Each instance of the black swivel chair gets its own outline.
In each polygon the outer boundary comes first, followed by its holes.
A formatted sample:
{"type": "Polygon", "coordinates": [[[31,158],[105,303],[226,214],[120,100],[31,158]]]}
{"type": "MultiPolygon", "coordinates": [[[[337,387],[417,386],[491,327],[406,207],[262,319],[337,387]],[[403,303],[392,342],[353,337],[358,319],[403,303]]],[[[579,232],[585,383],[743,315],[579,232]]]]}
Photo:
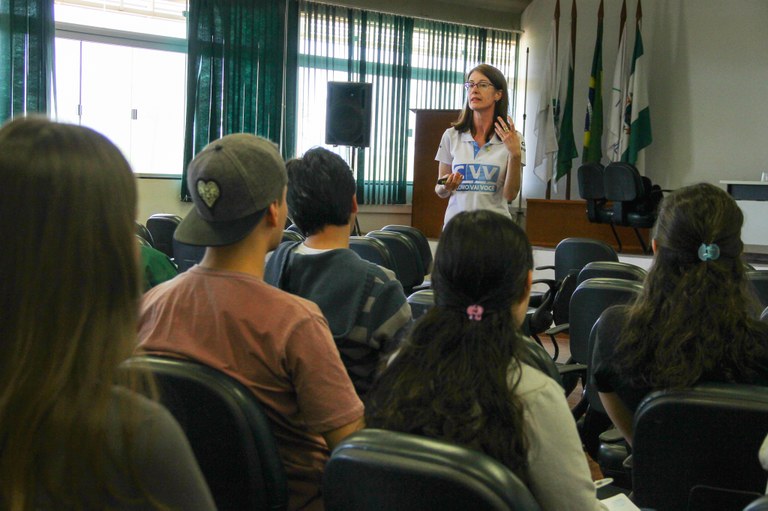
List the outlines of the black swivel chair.
{"type": "Polygon", "coordinates": [[[394,231],[374,230],[367,233],[366,237],[374,238],[385,244],[394,261],[396,278],[400,281],[406,295],[410,294],[413,290],[413,288],[423,283],[425,274],[421,255],[418,248],[408,235],[394,231]]]}
{"type": "Polygon", "coordinates": [[[747,278],[750,282],[757,298],[763,307],[768,307],[768,270],[748,270],[746,273],[747,278]]]}
{"type": "Polygon", "coordinates": [[[579,273],[577,279],[577,285],[591,278],[613,278],[634,281],[643,283],[647,273],[643,268],[629,263],[613,261],[594,261],[585,265],[579,273]]]}
{"type": "Polygon", "coordinates": [[[434,293],[432,289],[423,289],[414,292],[407,297],[407,300],[411,308],[412,318],[415,320],[426,314],[427,311],[434,306],[434,293]]]}
{"type": "Polygon", "coordinates": [[[136,228],[136,232],[135,234],[147,242],[143,244],[154,248],[154,241],[152,235],[146,226],[137,221],[135,222],[136,228]]]}
{"type": "Polygon", "coordinates": [[[386,245],[378,239],[364,236],[350,236],[350,249],[357,253],[361,258],[369,261],[391,270],[394,272],[396,268],[394,261],[386,245]]]}
{"type": "Polygon", "coordinates": [[[235,511],[258,510],[281,511],[287,509],[288,494],[283,466],[272,432],[271,425],[260,404],[249,389],[233,378],[208,366],[191,361],[154,356],[134,356],[123,364],[123,369],[153,372],[159,386],[161,402],[173,415],[184,430],[214,498],[219,511],[235,511]]]}
{"type": "Polygon", "coordinates": [[[768,388],[746,385],[704,383],[685,390],[673,390],[654,392],[641,403],[634,416],[633,459],[632,478],[635,503],[640,507],[652,508],[658,511],[677,511],[691,509],[698,511],[740,511],[765,491],[766,475],[756,457],[768,427],[768,388]]]}
{"type": "Polygon", "coordinates": [[[398,232],[407,235],[414,243],[418,248],[422,261],[422,265],[424,269],[425,275],[431,274],[433,262],[432,251],[427,238],[422,231],[415,227],[402,225],[387,225],[380,230],[398,232]]]}
{"type": "Polygon", "coordinates": [[[661,200],[662,192],[658,186],[653,186],[648,178],[641,176],[634,166],[625,162],[613,162],[606,167],[604,173],[604,187],[606,199],[612,202],[614,211],[612,220],[615,225],[626,226],[633,228],[644,253],[649,253],[649,246],[640,234],[638,228],[651,228],[656,222],[658,205],[661,200]]]}
{"type": "Polygon", "coordinates": [[[174,256],[172,261],[177,265],[179,272],[183,272],[202,261],[207,247],[203,246],[197,246],[191,245],[181,242],[174,238],[172,242],[174,256]]]}
{"type": "MultiPolygon", "coordinates": [[[[575,289],[578,272],[587,264],[594,261],[618,261],[618,256],[615,250],[609,245],[601,241],[587,238],[572,237],[561,240],[555,248],[554,259],[554,266],[540,266],[535,269],[540,270],[550,269],[554,271],[554,279],[536,279],[535,284],[546,284],[549,289],[545,292],[540,304],[528,313],[523,329],[525,333],[539,340],[538,335],[544,332],[551,327],[553,322],[556,326],[568,322],[570,297],[575,289]]],[[[555,360],[560,352],[553,336],[552,340],[555,348],[555,360]]]]}
{"type": "Polygon", "coordinates": [[[603,165],[594,161],[593,163],[585,163],[578,168],[577,175],[580,197],[586,201],[588,221],[592,223],[600,223],[609,225],[617,243],[618,251],[622,252],[622,243],[613,224],[613,208],[608,206],[605,194],[603,177],[604,169],[603,165]]]}
{"type": "Polygon", "coordinates": [[[172,214],[157,213],[152,215],[147,219],[146,226],[153,238],[155,248],[166,254],[170,258],[174,259],[173,246],[173,235],[176,229],[182,220],[180,216],[172,214]]]}
{"type": "Polygon", "coordinates": [[[335,448],[325,468],[322,484],[326,511],[378,511],[387,510],[410,511],[445,511],[477,509],[488,511],[540,511],[540,507],[524,484],[505,466],[485,454],[443,441],[410,434],[374,429],[366,429],[350,435],[335,448]]]}

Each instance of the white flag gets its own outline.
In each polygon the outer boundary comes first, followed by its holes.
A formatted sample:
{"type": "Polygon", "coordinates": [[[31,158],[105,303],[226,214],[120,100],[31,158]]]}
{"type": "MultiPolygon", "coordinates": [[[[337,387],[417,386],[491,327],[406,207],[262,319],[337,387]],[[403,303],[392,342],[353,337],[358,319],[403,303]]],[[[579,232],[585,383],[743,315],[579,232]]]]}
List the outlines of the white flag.
{"type": "Polygon", "coordinates": [[[611,162],[620,161],[623,153],[627,146],[627,140],[624,129],[624,120],[626,103],[627,89],[626,27],[623,28],[615,65],[611,94],[611,99],[609,113],[608,134],[606,141],[605,154],[611,162]]]}
{"type": "Polygon", "coordinates": [[[556,45],[556,23],[554,18],[551,23],[551,35],[547,51],[545,66],[545,74],[535,121],[534,132],[537,138],[537,144],[534,165],[534,173],[544,183],[549,182],[553,175],[554,164],[558,150],[557,135],[555,121],[556,109],[559,91],[557,74],[556,57],[557,50],[556,45]]]}

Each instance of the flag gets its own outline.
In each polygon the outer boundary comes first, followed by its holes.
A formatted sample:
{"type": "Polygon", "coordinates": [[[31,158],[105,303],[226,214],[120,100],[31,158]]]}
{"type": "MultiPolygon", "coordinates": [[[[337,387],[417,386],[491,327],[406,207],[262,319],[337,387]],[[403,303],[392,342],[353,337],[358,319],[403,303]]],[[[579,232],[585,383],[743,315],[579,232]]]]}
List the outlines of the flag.
{"type": "Polygon", "coordinates": [[[572,160],[578,156],[573,129],[573,98],[574,76],[574,49],[576,10],[575,0],[573,0],[571,34],[568,57],[566,62],[568,67],[568,79],[565,94],[565,102],[563,107],[562,118],[559,132],[558,143],[557,166],[555,182],[570,172],[572,164],[572,160]]]}
{"type": "Polygon", "coordinates": [[[641,33],[641,8],[638,0],[635,43],[631,70],[628,85],[629,96],[626,107],[630,110],[629,120],[630,124],[627,148],[622,155],[622,160],[636,165],[638,158],[638,153],[652,142],[651,125],[647,86],[647,77],[645,73],[645,59],[641,33]]]}
{"type": "Polygon", "coordinates": [[[626,144],[624,134],[624,118],[627,87],[626,46],[626,32],[625,28],[626,12],[626,0],[624,0],[621,13],[620,38],[614,71],[611,93],[611,99],[609,115],[608,132],[606,143],[606,155],[611,162],[620,161],[626,144]]]}
{"type": "Polygon", "coordinates": [[[534,173],[542,182],[547,183],[552,178],[554,165],[558,147],[555,119],[557,103],[558,88],[556,63],[557,47],[557,21],[552,19],[551,35],[546,56],[544,80],[535,121],[534,132],[537,138],[537,144],[534,165],[534,173]]]}
{"type": "Polygon", "coordinates": [[[603,127],[602,82],[603,75],[602,62],[603,12],[603,1],[601,0],[598,13],[598,28],[589,84],[589,89],[584,131],[583,163],[592,162],[600,162],[602,158],[602,152],[601,147],[603,127]]]}

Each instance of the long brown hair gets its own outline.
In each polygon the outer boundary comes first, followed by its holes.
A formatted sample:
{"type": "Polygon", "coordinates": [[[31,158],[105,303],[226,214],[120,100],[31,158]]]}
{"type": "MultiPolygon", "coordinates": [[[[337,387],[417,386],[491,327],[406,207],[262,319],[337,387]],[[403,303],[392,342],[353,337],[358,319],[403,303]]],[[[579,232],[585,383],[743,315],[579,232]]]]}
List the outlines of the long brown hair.
{"type": "MultiPolygon", "coordinates": [[[[494,122],[499,116],[506,120],[508,114],[509,100],[507,82],[502,72],[498,69],[488,64],[480,64],[469,71],[466,76],[466,81],[476,71],[486,76],[496,89],[502,93],[502,97],[495,103],[494,122]]],[[[452,124],[457,131],[462,132],[469,131],[474,137],[475,129],[473,118],[473,112],[470,108],[469,101],[469,92],[468,90],[465,106],[460,115],[457,121],[452,124]]],[[[494,124],[492,123],[486,135],[486,139],[490,139],[494,133],[494,124]]]]}
{"type": "Polygon", "coordinates": [[[617,350],[615,363],[634,385],[661,389],[687,387],[703,379],[738,382],[747,382],[753,376],[749,361],[762,358],[768,346],[768,326],[758,320],[760,308],[749,287],[742,260],[743,244],[740,238],[743,216],[735,201],[724,191],[710,184],[702,183],[679,189],[663,199],[655,229],[656,253],[654,263],[646,278],[642,295],[630,309],[617,350]],[[702,252],[703,260],[698,256],[702,244],[706,247],[713,244],[719,249],[719,257],[712,259],[702,252]]]}
{"type": "MultiPolygon", "coordinates": [[[[0,254],[0,310],[4,311],[0,327],[0,496],[3,509],[14,511],[36,510],[42,499],[46,507],[61,509],[104,508],[104,496],[119,497],[109,481],[108,472],[114,467],[126,469],[124,460],[113,459],[108,440],[110,405],[113,401],[112,383],[118,379],[117,365],[131,354],[135,344],[137,309],[140,290],[134,224],[137,198],[133,173],[118,149],[103,136],[87,128],[55,123],[39,117],[14,120],[0,129],[0,179],[3,183],[0,204],[2,250],[0,254]]],[[[129,445],[134,423],[127,408],[120,411],[125,443],[129,445]]]]}
{"type": "Polygon", "coordinates": [[[376,382],[366,404],[366,422],[369,426],[411,433],[448,440],[477,449],[499,460],[526,480],[527,448],[522,402],[514,393],[519,380],[510,382],[510,369],[516,362],[523,343],[510,307],[525,297],[528,271],[532,268],[532,251],[526,235],[512,220],[494,212],[478,210],[458,214],[446,225],[437,248],[433,278],[436,305],[420,319],[394,359],[376,382]],[[480,321],[468,318],[468,307],[478,305],[484,309],[480,321]]]}

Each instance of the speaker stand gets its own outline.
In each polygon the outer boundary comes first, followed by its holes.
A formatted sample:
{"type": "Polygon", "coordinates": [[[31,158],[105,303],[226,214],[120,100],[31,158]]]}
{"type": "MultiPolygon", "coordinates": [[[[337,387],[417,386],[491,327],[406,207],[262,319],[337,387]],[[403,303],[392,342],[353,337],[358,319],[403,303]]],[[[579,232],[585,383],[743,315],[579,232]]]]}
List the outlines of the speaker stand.
{"type": "MultiPolygon", "coordinates": [[[[350,146],[350,157],[351,163],[350,168],[355,178],[356,183],[358,179],[356,171],[358,153],[357,155],[358,148],[354,146],[350,146]]],[[[355,218],[355,222],[353,228],[352,235],[357,236],[362,236],[358,217],[356,214],[355,218]]],[[[362,201],[358,201],[359,204],[362,201]]]]}

